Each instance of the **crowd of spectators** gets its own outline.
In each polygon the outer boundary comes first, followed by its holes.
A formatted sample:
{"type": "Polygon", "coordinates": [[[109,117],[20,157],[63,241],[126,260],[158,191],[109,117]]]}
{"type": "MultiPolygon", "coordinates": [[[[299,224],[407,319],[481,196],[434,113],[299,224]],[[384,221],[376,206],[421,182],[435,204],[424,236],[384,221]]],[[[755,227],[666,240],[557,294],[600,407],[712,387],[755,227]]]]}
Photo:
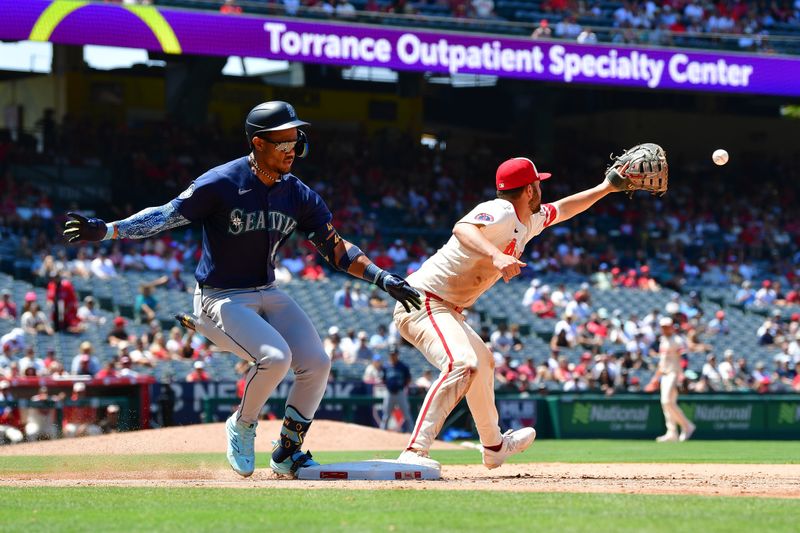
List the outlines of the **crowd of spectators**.
{"type": "Polygon", "coordinates": [[[692,290],[684,297],[674,292],[662,309],[654,308],[644,316],[624,313],[622,309],[594,308],[591,303],[591,289],[588,282],[572,294],[562,286],[553,291],[534,278],[521,303],[541,318],[557,318],[550,342],[550,358],[537,364],[532,358],[523,361],[513,355],[522,348],[522,342],[514,332],[502,326],[489,337],[497,362],[497,380],[511,390],[530,390],[531,385],[545,387],[554,381],[562,391],[598,390],[610,394],[616,391],[638,392],[647,389],[634,370],[652,371],[657,367],[659,337],[657,323],[662,316],[671,318],[687,341],[688,351],[681,362],[685,372],[680,384],[684,391],[705,392],[753,391],[758,393],[777,392],[800,392],[800,311],[786,315],[777,306],[756,333],[760,345],[776,350],[772,361],[756,361],[752,371],[743,353],[737,358],[734,347],[724,348],[722,354],[715,353],[715,347],[725,343],[731,330],[724,310],[717,310],[712,317],[705,317],[698,294],[692,290]],[[570,363],[559,351],[564,350],[583,350],[579,364],[570,363]],[[690,368],[689,354],[699,354],[705,359],[702,367],[690,368]],[[718,355],[725,358],[717,369],[718,355]]]}
{"type": "MultiPolygon", "coordinates": [[[[133,367],[172,358],[203,360],[209,352],[202,340],[180,332],[164,332],[156,319],[158,287],[189,292],[181,274],[185,265],[195,264],[199,251],[196,229],[165,233],[152,239],[65,248],[59,237],[67,206],[54,207],[47,193],[14,176],[13,166],[58,159],[70,164],[127,169],[125,191],[98,214],[109,219],[125,217],[142,206],[171,199],[205,169],[244,152],[240,132],[228,136],[212,122],[190,137],[162,124],[130,128],[68,116],[58,124],[44,119],[40,138],[0,136],[0,233],[15,245],[12,255],[17,274],[47,286],[47,298],[41,303],[33,292],[15,303],[9,294],[1,295],[0,318],[28,334],[80,333],[92,328],[113,329],[133,367]],[[150,275],[135,302],[135,321],[152,326],[146,335],[128,336],[122,316],[107,325],[90,297],[79,303],[73,284],[77,279],[111,279],[131,271],[150,275]],[[143,188],[148,198],[124,203],[143,188]],[[104,150],[96,149],[100,140],[114,139],[104,150]]],[[[693,286],[729,288],[742,306],[768,310],[797,305],[800,274],[800,215],[795,188],[798,164],[760,159],[743,161],[742,173],[782,177],[753,184],[752,180],[705,181],[703,187],[694,186],[705,170],[675,162],[686,178],[673,184],[667,197],[606,198],[583,217],[552,228],[527,246],[522,277],[533,280],[524,304],[538,317],[582,321],[567,328],[613,330],[609,324],[624,319],[612,310],[592,309],[588,290],[568,296],[563,288],[537,284],[536,278],[568,273],[600,290],[618,287],[650,291],[671,290],[686,292],[693,286]]],[[[335,226],[350,240],[359,244],[380,267],[406,274],[414,271],[447,238],[451,226],[469,206],[493,196],[491,179],[501,145],[482,138],[458,153],[424,147],[409,136],[393,130],[347,138],[320,127],[313,132],[317,158],[298,164],[298,173],[331,205],[335,226]]],[[[278,281],[326,279],[328,268],[308,244],[296,236],[280,252],[276,273],[278,281]]],[[[577,161],[557,153],[553,170],[572,179],[547,182],[544,201],[556,199],[596,181],[604,165],[600,157],[577,161]]],[[[384,309],[391,304],[380,291],[353,280],[335,294],[331,304],[341,309],[384,309]]],[[[351,332],[339,339],[356,350],[337,348],[333,333],[325,342],[331,356],[349,362],[374,358],[373,338],[387,336],[387,332],[351,332]]],[[[773,319],[757,333],[764,343],[793,343],[795,339],[779,334],[773,319]]],[[[125,353],[119,353],[108,372],[125,372],[125,353]]],[[[694,328],[701,338],[711,323],[694,328]]],[[[652,355],[641,353],[643,365],[652,355]]],[[[603,354],[591,350],[592,360],[603,354]]]]}
{"type": "MultiPolygon", "coordinates": [[[[24,406],[0,406],[0,445],[7,443],[16,444],[25,440],[30,441],[53,439],[60,435],[67,438],[97,435],[119,431],[120,425],[120,405],[111,404],[101,408],[91,405],[88,400],[86,383],[77,382],[72,385],[69,394],[65,391],[55,392],[45,385],[40,385],[24,406]],[[60,429],[52,405],[55,401],[64,404],[60,429]]],[[[0,402],[11,402],[17,399],[12,391],[10,381],[0,378],[0,402]]]]}
{"type": "MultiPolygon", "coordinates": [[[[772,51],[770,30],[779,27],[783,30],[795,28],[800,33],[800,0],[784,0],[753,2],[742,0],[703,1],[699,0],[633,0],[610,3],[594,0],[550,0],[536,1],[523,5],[513,1],[493,0],[369,0],[352,3],[348,0],[276,0],[271,10],[285,15],[323,17],[351,20],[360,16],[368,21],[381,14],[448,18],[471,21],[475,24],[488,23],[497,31],[497,22],[529,23],[532,15],[543,17],[531,35],[534,39],[550,38],[575,40],[589,44],[599,41],[630,44],[647,44],[663,46],[692,46],[691,39],[700,38],[704,48],[723,47],[754,51],[772,51]]],[[[218,9],[225,14],[240,14],[250,7],[245,1],[245,9],[235,0],[224,0],[218,9]]],[[[517,27],[508,24],[507,31],[514,32],[517,27]]]]}
{"type": "Polygon", "coordinates": [[[686,38],[698,38],[707,35],[703,42],[706,47],[721,46],[730,47],[729,43],[742,50],[771,51],[770,29],[779,25],[800,28],[800,2],[747,2],[740,0],[706,2],[693,0],[641,1],[622,1],[614,9],[602,10],[600,2],[575,2],[564,0],[545,0],[542,4],[542,9],[546,14],[563,16],[556,24],[551,24],[547,18],[542,19],[532,35],[533,39],[552,38],[572,39],[582,43],[593,43],[599,40],[594,30],[602,32],[600,40],[629,44],[648,44],[664,46],[687,45],[686,38]],[[610,29],[600,20],[611,21],[610,29]]]}
{"type": "MultiPolygon", "coordinates": [[[[608,198],[582,218],[560,225],[536,239],[526,249],[527,268],[522,275],[530,277],[565,271],[587,276],[602,270],[628,272],[646,266],[658,284],[678,290],[686,283],[721,287],[746,281],[759,284],[765,280],[779,281],[787,292],[796,291],[800,258],[800,214],[794,182],[800,177],[793,157],[774,162],[760,157],[743,160],[742,175],[771,175],[783,178],[765,183],[746,180],[706,181],[703,187],[693,186],[706,170],[674,160],[687,178],[672,184],[666,197],[608,198]]],[[[187,136],[165,124],[123,128],[67,117],[52,135],[56,140],[37,151],[36,142],[0,140],[0,196],[4,207],[0,220],[0,233],[16,238],[15,262],[40,269],[48,254],[60,262],[77,260],[72,275],[113,276],[118,269],[154,270],[167,274],[198,255],[196,230],[175,238],[169,233],[152,240],[115,243],[112,248],[66,250],[58,247],[63,210],[54,213],[47,195],[28,184],[18,184],[7,163],[27,163],[57,157],[77,166],[94,163],[122,173],[117,180],[126,186],[101,215],[107,218],[122,218],[155,201],[170,201],[204,170],[244,152],[240,131],[228,136],[211,124],[197,135],[187,136]],[[96,149],[105,138],[115,139],[112,146],[96,149]]],[[[453,223],[467,207],[492,196],[490,184],[499,149],[509,150],[480,138],[460,153],[428,149],[404,134],[390,129],[372,136],[357,133],[349,139],[317,127],[313,137],[318,158],[298,163],[298,173],[323,196],[332,208],[335,226],[385,268],[396,265],[415,267],[439,246],[453,223]],[[383,238],[387,232],[404,232],[405,243],[383,238]]],[[[604,165],[601,155],[578,161],[558,153],[548,167],[571,180],[554,180],[544,189],[544,201],[556,199],[595,181],[604,165]]],[[[325,277],[325,265],[320,265],[317,255],[296,238],[282,252],[280,275],[317,279],[325,277]]],[[[590,153],[606,153],[603,146],[590,153]]]]}

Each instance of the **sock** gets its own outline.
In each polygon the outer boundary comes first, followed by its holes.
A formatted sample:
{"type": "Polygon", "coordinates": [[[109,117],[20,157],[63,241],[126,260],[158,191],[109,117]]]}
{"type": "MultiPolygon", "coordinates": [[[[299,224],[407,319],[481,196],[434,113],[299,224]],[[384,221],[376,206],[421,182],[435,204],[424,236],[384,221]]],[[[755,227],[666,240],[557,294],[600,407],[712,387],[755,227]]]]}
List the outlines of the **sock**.
{"type": "Polygon", "coordinates": [[[277,463],[282,462],[300,450],[308,430],[312,421],[306,418],[302,415],[292,406],[287,406],[280,437],[279,445],[273,450],[272,459],[277,463]]]}
{"type": "Polygon", "coordinates": [[[484,446],[485,449],[495,452],[499,452],[500,451],[502,447],[502,443],[494,446],[484,446]]]}

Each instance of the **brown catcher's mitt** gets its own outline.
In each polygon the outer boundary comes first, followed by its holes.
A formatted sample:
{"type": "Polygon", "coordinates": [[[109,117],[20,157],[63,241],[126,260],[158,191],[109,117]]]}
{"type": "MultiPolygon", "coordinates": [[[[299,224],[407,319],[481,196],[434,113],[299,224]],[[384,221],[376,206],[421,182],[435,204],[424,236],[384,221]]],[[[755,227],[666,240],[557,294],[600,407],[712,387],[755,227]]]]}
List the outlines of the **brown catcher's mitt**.
{"type": "Polygon", "coordinates": [[[607,170],[605,175],[607,180],[618,190],[627,192],[631,198],[635,190],[644,190],[654,194],[664,195],[668,187],[668,167],[665,151],[659,145],[652,143],[644,143],[635,146],[625,151],[618,157],[611,156],[614,161],[607,170]]]}

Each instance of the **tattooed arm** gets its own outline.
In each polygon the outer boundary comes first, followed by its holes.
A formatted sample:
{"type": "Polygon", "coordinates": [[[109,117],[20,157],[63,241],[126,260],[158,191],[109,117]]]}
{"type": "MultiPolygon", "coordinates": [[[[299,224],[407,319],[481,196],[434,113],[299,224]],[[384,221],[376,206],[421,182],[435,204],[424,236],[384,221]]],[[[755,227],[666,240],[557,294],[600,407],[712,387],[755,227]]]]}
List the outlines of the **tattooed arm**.
{"type": "Polygon", "coordinates": [[[179,196],[168,203],[161,206],[147,208],[125,219],[108,223],[98,218],[89,218],[79,213],[69,211],[63,234],[70,243],[85,241],[91,242],[122,238],[141,239],[153,236],[163,231],[187,225],[196,220],[201,220],[216,211],[220,205],[221,191],[229,182],[220,179],[216,173],[212,171],[205,174],[193,182],[179,196]]]}
{"type": "Polygon", "coordinates": [[[138,239],[147,238],[163,231],[190,224],[189,220],[182,216],[171,202],[162,206],[147,208],[123,220],[108,223],[105,239],[120,239],[125,238],[138,239]]]}

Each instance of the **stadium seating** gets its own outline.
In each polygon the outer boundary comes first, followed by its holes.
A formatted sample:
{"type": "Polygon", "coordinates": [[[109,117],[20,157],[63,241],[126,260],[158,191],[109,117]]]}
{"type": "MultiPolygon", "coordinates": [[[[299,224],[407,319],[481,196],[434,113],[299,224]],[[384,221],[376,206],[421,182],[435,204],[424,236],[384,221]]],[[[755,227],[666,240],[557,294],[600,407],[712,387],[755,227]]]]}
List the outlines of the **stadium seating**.
{"type": "MultiPolygon", "coordinates": [[[[549,354],[549,341],[557,319],[539,319],[520,304],[527,282],[515,280],[507,284],[499,283],[483,296],[472,309],[483,318],[483,323],[491,327],[501,322],[520,324],[524,349],[514,353],[514,358],[520,361],[532,357],[540,364],[549,354]]],[[[333,305],[333,296],[345,280],[345,276],[335,275],[328,279],[316,282],[294,280],[282,286],[307,313],[323,338],[330,326],[338,326],[342,332],[365,330],[371,335],[379,324],[390,325],[391,310],[343,310],[333,305]]],[[[731,331],[729,335],[706,339],[720,356],[726,348],[734,348],[738,356],[744,357],[753,365],[758,361],[769,361],[777,348],[759,346],[755,332],[764,320],[763,312],[740,309],[732,305],[733,295],[730,291],[709,291],[701,303],[704,316],[712,316],[719,309],[725,309],[731,331]]],[[[101,303],[100,313],[110,322],[120,311],[132,318],[131,305],[137,293],[139,283],[152,280],[156,275],[128,272],[113,280],[77,279],[73,281],[80,296],[91,294],[101,303]]],[[[91,341],[101,364],[113,358],[116,351],[105,342],[110,326],[91,329],[79,335],[58,332],[52,337],[44,335],[26,335],[27,341],[40,353],[53,347],[67,369],[83,340],[91,341]]],[[[592,305],[595,310],[603,307],[610,313],[617,309],[622,310],[622,319],[634,314],[640,317],[655,309],[663,310],[670,297],[670,291],[649,292],[632,289],[613,289],[606,291],[592,290],[592,305]]],[[[158,317],[165,330],[175,325],[173,314],[192,309],[192,294],[158,288],[155,295],[159,302],[158,317]]],[[[136,368],[161,380],[170,377],[181,379],[191,371],[192,361],[162,361],[154,368],[136,368]]],[[[0,289],[10,289],[14,301],[22,301],[28,291],[35,291],[41,302],[45,301],[45,289],[0,273],[0,289]]],[[[215,380],[236,380],[233,355],[219,354],[209,360],[207,369],[215,380]]],[[[401,356],[416,377],[431,366],[412,346],[401,346],[401,356]]],[[[360,380],[367,362],[363,360],[351,365],[338,361],[332,366],[337,378],[360,380]]],[[[689,354],[690,367],[698,372],[705,359],[705,354],[689,354]]],[[[579,363],[582,348],[560,350],[572,363],[579,363]]],[[[147,326],[130,320],[128,331],[139,336],[146,331],[147,326]]],[[[184,273],[187,286],[193,286],[194,282],[191,273],[184,273]]],[[[649,380],[651,371],[637,372],[641,380],[649,380]]],[[[610,345],[603,347],[613,354],[623,347],[610,345]]],[[[554,277],[543,282],[557,284],[564,278],[554,277]]],[[[566,286],[573,291],[579,288],[575,282],[566,286]]],[[[788,308],[785,313],[798,312],[800,308],[788,308]]]]}

